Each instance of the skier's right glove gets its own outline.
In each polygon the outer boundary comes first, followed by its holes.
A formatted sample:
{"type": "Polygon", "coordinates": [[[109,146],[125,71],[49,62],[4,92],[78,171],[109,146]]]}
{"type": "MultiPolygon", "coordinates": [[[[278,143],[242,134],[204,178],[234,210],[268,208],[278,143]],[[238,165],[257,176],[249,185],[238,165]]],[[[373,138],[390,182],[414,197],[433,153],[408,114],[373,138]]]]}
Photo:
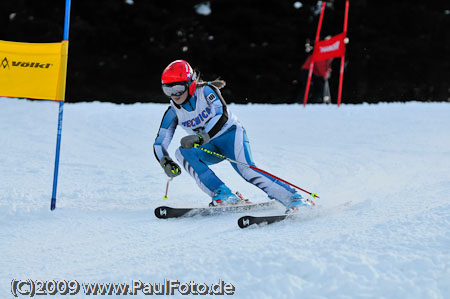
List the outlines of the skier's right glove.
{"type": "Polygon", "coordinates": [[[181,170],[178,164],[173,161],[169,156],[165,156],[160,160],[160,164],[164,170],[164,171],[166,174],[168,176],[172,178],[177,176],[181,174],[181,170]]]}

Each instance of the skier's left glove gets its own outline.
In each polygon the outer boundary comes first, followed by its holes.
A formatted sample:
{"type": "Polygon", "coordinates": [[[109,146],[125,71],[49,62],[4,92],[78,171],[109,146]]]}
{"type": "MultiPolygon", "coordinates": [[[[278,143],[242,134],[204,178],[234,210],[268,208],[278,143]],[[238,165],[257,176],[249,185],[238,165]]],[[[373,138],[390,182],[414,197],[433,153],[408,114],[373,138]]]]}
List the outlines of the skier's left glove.
{"type": "Polygon", "coordinates": [[[207,132],[202,132],[195,135],[190,135],[186,136],[181,139],[181,146],[186,149],[192,149],[196,143],[197,144],[202,145],[209,142],[210,141],[210,137],[207,132]]]}

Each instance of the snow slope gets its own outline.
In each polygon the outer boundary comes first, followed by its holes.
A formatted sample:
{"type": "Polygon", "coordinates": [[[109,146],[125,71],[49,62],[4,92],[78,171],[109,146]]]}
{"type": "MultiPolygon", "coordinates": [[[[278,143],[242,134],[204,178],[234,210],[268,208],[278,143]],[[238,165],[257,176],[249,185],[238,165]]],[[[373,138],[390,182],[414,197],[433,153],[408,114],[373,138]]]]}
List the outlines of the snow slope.
{"type": "MultiPolygon", "coordinates": [[[[152,212],[157,205],[190,206],[206,206],[209,201],[185,172],[171,182],[168,201],[163,201],[166,177],[153,156],[152,144],[167,105],[155,104],[116,105],[105,103],[65,104],[57,208],[51,213],[49,207],[52,188],[58,105],[52,102],[19,100],[0,98],[0,270],[0,298],[12,298],[11,283],[12,279],[55,280],[77,280],[81,282],[141,282],[162,283],[164,279],[212,284],[222,280],[235,286],[234,298],[450,298],[450,103],[403,103],[330,106],[310,105],[305,109],[298,105],[229,105],[247,130],[257,166],[319,195],[318,209],[304,212],[303,218],[256,229],[238,229],[236,221],[242,214],[159,221],[152,212]],[[352,204],[346,207],[335,207],[350,200],[352,204]]],[[[264,192],[243,181],[225,161],[212,168],[233,189],[256,201],[266,201],[264,192]]],[[[184,132],[179,128],[169,150],[173,154],[184,132]]],[[[278,206],[271,210],[257,211],[252,214],[275,214],[283,209],[278,206]]],[[[86,297],[81,290],[73,299],[86,297]]],[[[132,298],[145,297],[141,292],[132,298]]]]}

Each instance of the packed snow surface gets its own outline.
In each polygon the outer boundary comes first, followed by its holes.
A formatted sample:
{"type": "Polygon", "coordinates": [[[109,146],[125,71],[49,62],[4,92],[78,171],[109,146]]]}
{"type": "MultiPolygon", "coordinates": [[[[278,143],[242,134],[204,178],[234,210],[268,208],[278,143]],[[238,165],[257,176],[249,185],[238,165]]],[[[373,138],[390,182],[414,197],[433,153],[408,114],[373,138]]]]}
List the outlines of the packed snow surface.
{"type": "MultiPolygon", "coordinates": [[[[163,201],[167,178],[153,155],[152,145],[167,105],[147,103],[124,105],[97,103],[65,103],[56,211],[50,211],[58,115],[58,103],[0,98],[0,298],[12,298],[12,280],[100,282],[131,283],[135,281],[156,284],[167,280],[211,285],[221,280],[236,287],[233,298],[450,298],[450,103],[397,103],[370,105],[310,105],[305,108],[299,105],[229,105],[246,129],[250,140],[254,159],[257,166],[309,191],[318,193],[317,209],[303,211],[299,218],[264,227],[239,229],[236,220],[245,214],[270,215],[284,212],[280,204],[266,210],[216,216],[165,220],[156,219],[153,213],[156,206],[197,207],[207,206],[210,200],[185,171],[169,184],[169,200],[163,201]]],[[[255,202],[268,200],[264,193],[238,176],[227,161],[211,167],[231,187],[255,202]]],[[[184,131],[179,127],[169,149],[173,157],[184,131]]],[[[76,296],[60,296],[73,298],[96,297],[85,295],[82,288],[76,296]]],[[[138,293],[130,298],[146,297],[142,292],[138,293]]]]}

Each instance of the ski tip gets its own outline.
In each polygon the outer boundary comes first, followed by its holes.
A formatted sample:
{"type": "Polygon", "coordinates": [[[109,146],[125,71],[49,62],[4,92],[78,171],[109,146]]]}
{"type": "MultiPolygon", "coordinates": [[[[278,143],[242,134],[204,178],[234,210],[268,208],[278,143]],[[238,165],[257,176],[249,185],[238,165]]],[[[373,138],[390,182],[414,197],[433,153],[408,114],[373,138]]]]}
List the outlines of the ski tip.
{"type": "Polygon", "coordinates": [[[244,216],[238,219],[238,226],[241,228],[246,228],[253,225],[258,225],[256,226],[264,225],[262,226],[267,225],[279,222],[292,217],[294,215],[286,214],[279,214],[281,215],[267,216],[244,216]]]}
{"type": "Polygon", "coordinates": [[[170,208],[166,206],[161,206],[156,208],[155,207],[154,213],[157,218],[162,219],[166,219],[167,217],[167,210],[170,208]]]}
{"type": "Polygon", "coordinates": [[[242,216],[244,217],[240,217],[237,222],[239,227],[242,229],[247,227],[253,224],[253,221],[252,221],[254,217],[250,216],[242,216]]]}

